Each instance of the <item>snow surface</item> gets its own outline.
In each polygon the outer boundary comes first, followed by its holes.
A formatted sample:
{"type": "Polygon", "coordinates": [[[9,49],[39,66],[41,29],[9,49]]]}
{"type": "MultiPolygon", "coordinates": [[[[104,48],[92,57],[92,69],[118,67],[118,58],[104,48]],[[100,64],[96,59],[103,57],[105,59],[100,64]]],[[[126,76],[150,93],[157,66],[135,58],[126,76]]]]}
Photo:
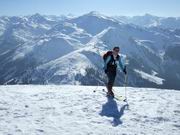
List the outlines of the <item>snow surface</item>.
{"type": "MultiPolygon", "coordinates": [[[[173,90],[169,90],[145,88],[134,88],[128,87],[127,90],[129,106],[124,102],[106,98],[101,90],[105,87],[79,86],[73,86],[65,85],[67,86],[46,85],[42,86],[38,85],[20,85],[10,86],[0,86],[1,95],[0,100],[0,135],[59,135],[61,134],[66,135],[88,135],[92,134],[97,135],[160,135],[180,135],[180,91],[173,90]],[[95,90],[96,88],[96,92],[92,92],[95,90]]],[[[114,87],[116,95],[124,95],[124,87],[114,87]]]]}
{"type": "Polygon", "coordinates": [[[156,76],[157,72],[156,74],[155,72],[151,75],[142,71],[135,69],[133,70],[140,75],[143,79],[146,79],[150,81],[151,82],[153,82],[159,85],[163,84],[164,79],[161,78],[156,76]]]}

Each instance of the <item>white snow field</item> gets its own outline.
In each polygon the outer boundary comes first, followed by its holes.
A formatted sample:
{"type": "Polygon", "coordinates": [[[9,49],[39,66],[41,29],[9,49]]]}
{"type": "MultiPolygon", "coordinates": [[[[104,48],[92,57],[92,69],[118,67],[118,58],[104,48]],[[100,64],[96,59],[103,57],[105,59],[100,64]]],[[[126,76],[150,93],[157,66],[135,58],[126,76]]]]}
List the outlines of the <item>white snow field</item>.
{"type": "MultiPolygon", "coordinates": [[[[114,99],[107,99],[102,90],[104,87],[83,86],[55,85],[16,85],[12,86],[9,85],[5,86],[0,86],[0,135],[180,135],[180,91],[175,90],[171,90],[144,88],[134,88],[128,87],[127,90],[129,107],[126,102],[125,102],[114,99]],[[96,88],[96,92],[92,92],[95,90],[96,88]]],[[[117,95],[124,95],[124,87],[115,87],[114,90],[117,95]]]]}

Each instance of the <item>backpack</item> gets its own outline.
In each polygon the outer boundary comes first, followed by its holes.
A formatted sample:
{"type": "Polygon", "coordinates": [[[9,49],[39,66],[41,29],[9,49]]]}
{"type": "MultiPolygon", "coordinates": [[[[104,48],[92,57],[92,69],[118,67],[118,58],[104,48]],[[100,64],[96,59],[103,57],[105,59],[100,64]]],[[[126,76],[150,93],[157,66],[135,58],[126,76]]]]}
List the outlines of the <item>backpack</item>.
{"type": "Polygon", "coordinates": [[[103,56],[104,63],[106,61],[107,57],[112,55],[113,52],[111,51],[107,51],[103,56]]]}

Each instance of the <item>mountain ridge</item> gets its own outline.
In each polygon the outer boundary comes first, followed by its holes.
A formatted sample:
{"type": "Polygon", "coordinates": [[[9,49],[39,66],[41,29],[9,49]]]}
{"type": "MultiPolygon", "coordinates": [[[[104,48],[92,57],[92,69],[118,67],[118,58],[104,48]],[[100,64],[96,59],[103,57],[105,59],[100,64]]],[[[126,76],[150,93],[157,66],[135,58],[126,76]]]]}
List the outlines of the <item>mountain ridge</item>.
{"type": "MultiPolygon", "coordinates": [[[[0,78],[0,84],[48,84],[46,83],[65,84],[92,85],[103,85],[106,78],[102,68],[103,64],[102,56],[106,51],[111,49],[115,46],[119,46],[121,49],[122,61],[127,56],[129,60],[128,70],[129,86],[166,88],[173,88],[178,89],[180,86],[178,82],[180,79],[180,64],[178,51],[180,43],[180,34],[179,29],[175,22],[176,29],[168,28],[164,28],[160,26],[147,27],[143,25],[136,25],[136,24],[120,22],[116,17],[110,17],[95,12],[91,12],[84,15],[74,17],[60,18],[53,15],[53,20],[51,20],[52,16],[45,16],[38,14],[32,16],[22,17],[0,17],[0,62],[1,66],[0,71],[2,75],[0,78]],[[158,80],[162,78],[162,84],[158,80]],[[153,77],[157,79],[153,81],[153,77]]],[[[123,75],[121,71],[117,75],[116,85],[121,86],[123,81],[123,75]]],[[[145,17],[153,18],[155,16],[147,15],[145,17]]]]}

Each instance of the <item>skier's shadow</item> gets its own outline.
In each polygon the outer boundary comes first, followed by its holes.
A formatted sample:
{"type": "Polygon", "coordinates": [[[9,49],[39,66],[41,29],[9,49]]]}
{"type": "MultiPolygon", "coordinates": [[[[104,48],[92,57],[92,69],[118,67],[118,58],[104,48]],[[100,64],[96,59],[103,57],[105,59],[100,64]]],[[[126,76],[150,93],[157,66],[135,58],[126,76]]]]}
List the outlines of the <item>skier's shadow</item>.
{"type": "Polygon", "coordinates": [[[124,112],[124,110],[125,110],[127,106],[128,108],[128,104],[123,105],[119,110],[116,102],[113,98],[107,98],[107,103],[103,104],[102,109],[102,111],[100,113],[101,116],[113,117],[112,125],[115,126],[117,126],[123,123],[121,119],[119,119],[123,116],[124,112]]]}

